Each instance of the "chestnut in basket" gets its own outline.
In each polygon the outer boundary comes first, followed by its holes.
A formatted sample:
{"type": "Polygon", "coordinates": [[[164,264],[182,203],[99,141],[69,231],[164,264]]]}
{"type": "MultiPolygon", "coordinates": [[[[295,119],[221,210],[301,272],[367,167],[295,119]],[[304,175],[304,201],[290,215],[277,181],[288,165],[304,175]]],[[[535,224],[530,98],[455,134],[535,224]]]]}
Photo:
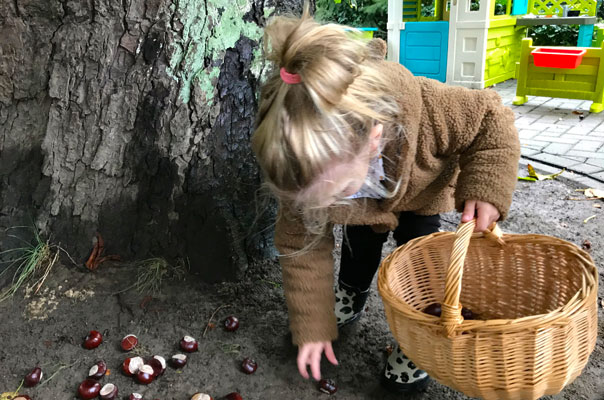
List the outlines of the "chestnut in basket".
{"type": "MultiPolygon", "coordinates": [[[[441,305],[440,303],[433,303],[425,308],[423,311],[425,313],[436,317],[440,317],[441,315],[442,310],[441,305]]],[[[466,320],[471,320],[475,319],[475,317],[472,311],[466,307],[462,307],[462,317],[466,320]]]]}

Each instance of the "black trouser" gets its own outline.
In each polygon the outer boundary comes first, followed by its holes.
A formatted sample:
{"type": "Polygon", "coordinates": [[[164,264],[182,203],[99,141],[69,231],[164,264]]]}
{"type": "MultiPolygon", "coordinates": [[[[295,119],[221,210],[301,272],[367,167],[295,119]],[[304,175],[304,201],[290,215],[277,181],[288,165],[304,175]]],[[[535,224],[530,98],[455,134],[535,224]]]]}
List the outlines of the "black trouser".
{"type": "MultiPolygon", "coordinates": [[[[367,290],[370,286],[381,259],[382,247],[388,236],[388,232],[382,233],[375,233],[370,226],[347,226],[342,247],[339,280],[362,291],[367,290]]],[[[440,225],[440,215],[426,216],[417,215],[411,212],[402,212],[399,217],[399,223],[393,234],[398,246],[402,245],[412,239],[439,231],[440,225]]]]}

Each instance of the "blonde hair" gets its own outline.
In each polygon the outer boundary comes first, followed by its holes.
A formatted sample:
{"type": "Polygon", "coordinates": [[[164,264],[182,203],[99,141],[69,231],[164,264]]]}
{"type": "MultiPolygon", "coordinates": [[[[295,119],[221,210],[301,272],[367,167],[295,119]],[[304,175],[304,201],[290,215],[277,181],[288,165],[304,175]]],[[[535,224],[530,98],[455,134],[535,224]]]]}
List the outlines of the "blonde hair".
{"type": "Polygon", "coordinates": [[[259,109],[255,132],[252,138],[252,147],[264,175],[264,183],[280,202],[287,201],[293,203],[301,213],[308,229],[315,234],[324,230],[327,222],[327,211],[312,204],[300,204],[299,194],[311,184],[315,178],[323,172],[330,161],[352,159],[368,143],[370,130],[375,123],[385,123],[390,131],[385,133],[391,136],[401,134],[402,129],[395,124],[400,108],[376,67],[377,59],[369,57],[367,43],[351,35],[352,28],[335,24],[320,24],[310,16],[308,3],[305,3],[302,17],[280,16],[273,18],[265,29],[264,38],[264,50],[267,59],[275,63],[277,71],[265,83],[261,91],[259,109]],[[283,67],[287,72],[301,75],[301,84],[287,84],[281,78],[277,70],[283,67]]]}

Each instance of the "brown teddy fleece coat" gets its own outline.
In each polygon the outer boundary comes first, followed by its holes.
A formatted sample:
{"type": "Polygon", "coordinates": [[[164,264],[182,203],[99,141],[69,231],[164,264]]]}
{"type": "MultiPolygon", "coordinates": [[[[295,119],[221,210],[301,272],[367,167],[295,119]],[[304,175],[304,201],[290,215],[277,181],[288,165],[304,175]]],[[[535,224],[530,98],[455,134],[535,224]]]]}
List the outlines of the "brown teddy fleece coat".
{"type": "MultiPolygon", "coordinates": [[[[434,80],[413,76],[403,65],[381,59],[378,63],[400,105],[400,122],[404,128],[403,140],[388,141],[382,151],[385,160],[384,165],[386,175],[396,182],[400,180],[400,188],[394,197],[387,199],[352,199],[352,206],[338,206],[330,208],[330,222],[351,225],[371,225],[375,231],[393,230],[398,224],[398,212],[410,211],[423,215],[431,215],[452,210],[455,206],[460,212],[466,200],[479,200],[494,204],[504,220],[510,205],[516,180],[520,148],[512,110],[504,106],[498,94],[492,90],[470,90],[465,88],[448,86],[434,80]]],[[[334,307],[333,257],[334,239],[330,225],[327,232],[311,250],[291,257],[286,256],[303,248],[311,240],[301,220],[288,207],[281,207],[275,230],[275,244],[282,256],[283,285],[288,308],[293,342],[298,345],[310,342],[331,341],[338,337],[334,307]]],[[[387,183],[386,187],[392,191],[394,183],[387,183]]],[[[384,125],[384,133],[387,138],[387,129],[384,125]]]]}

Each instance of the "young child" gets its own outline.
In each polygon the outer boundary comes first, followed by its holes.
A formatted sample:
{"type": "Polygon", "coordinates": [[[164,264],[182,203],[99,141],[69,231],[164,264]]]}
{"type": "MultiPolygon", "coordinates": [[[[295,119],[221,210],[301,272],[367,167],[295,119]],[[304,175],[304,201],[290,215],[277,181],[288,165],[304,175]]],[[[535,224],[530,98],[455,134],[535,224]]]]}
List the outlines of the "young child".
{"type": "MultiPolygon", "coordinates": [[[[338,336],[338,327],[356,320],[361,314],[380,259],[382,245],[391,230],[399,246],[413,238],[438,231],[440,224],[439,213],[456,208],[462,212],[462,222],[477,218],[477,231],[483,231],[493,222],[505,218],[515,185],[519,154],[519,143],[512,113],[493,90],[473,90],[448,86],[433,80],[414,76],[402,65],[384,60],[387,45],[379,39],[367,43],[355,39],[345,27],[333,24],[321,25],[311,18],[306,4],[302,18],[276,17],[265,30],[265,53],[280,69],[264,84],[252,146],[264,175],[265,183],[277,197],[280,209],[275,231],[275,244],[281,255],[283,282],[293,341],[298,347],[297,363],[300,374],[308,379],[308,365],[315,379],[320,379],[320,363],[323,352],[332,364],[338,365],[331,344],[338,336]],[[339,278],[334,290],[334,271],[332,253],[334,247],[333,224],[343,224],[345,231],[339,278]]],[[[408,391],[425,386],[429,377],[396,349],[389,358],[382,377],[386,386],[397,391],[408,391]]]]}

